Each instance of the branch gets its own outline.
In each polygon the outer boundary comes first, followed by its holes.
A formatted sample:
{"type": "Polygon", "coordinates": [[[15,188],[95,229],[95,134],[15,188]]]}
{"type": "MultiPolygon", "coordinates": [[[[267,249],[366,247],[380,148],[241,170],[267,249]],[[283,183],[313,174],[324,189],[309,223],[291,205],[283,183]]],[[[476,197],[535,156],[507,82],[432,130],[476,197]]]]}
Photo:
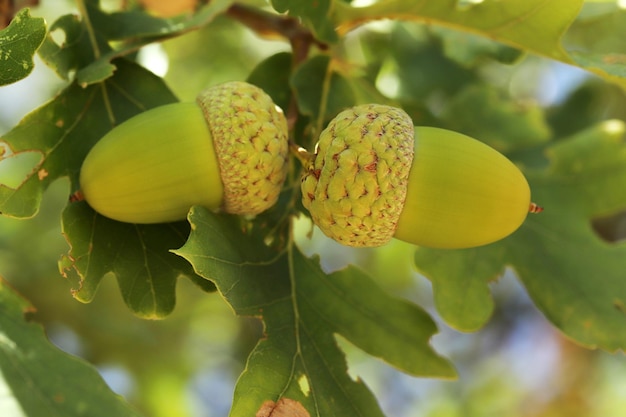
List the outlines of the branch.
{"type": "MultiPolygon", "coordinates": [[[[290,42],[292,50],[292,68],[296,68],[298,65],[306,60],[312,46],[316,46],[319,50],[327,50],[329,45],[316,39],[312,32],[302,25],[298,19],[283,15],[279,15],[240,4],[235,4],[227,10],[226,14],[230,17],[240,22],[252,30],[260,36],[271,39],[284,39],[290,42]]],[[[298,114],[297,104],[293,95],[292,95],[289,106],[286,110],[286,115],[289,130],[292,131],[297,122],[298,114]]]]}

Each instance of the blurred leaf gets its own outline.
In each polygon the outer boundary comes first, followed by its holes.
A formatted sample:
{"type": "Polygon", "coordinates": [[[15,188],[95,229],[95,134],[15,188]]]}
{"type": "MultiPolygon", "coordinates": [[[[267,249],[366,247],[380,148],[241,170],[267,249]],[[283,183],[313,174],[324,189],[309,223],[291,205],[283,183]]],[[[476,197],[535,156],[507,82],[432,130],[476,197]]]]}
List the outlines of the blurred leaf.
{"type": "MultiPolygon", "coordinates": [[[[62,16],[51,25],[49,29],[49,33],[38,52],[43,61],[56,72],[58,76],[65,80],[69,80],[71,74],[78,69],[88,65],[95,59],[93,46],[85,32],[86,29],[83,24],[78,15],[71,14],[62,16]],[[55,31],[59,31],[63,33],[64,42],[60,46],[55,42],[52,35],[55,31]]],[[[100,51],[109,51],[109,47],[103,39],[97,37],[96,41],[100,51]]],[[[110,63],[109,67],[111,74],[114,68],[110,63]]]]}
{"type": "Polygon", "coordinates": [[[407,2],[400,0],[382,0],[366,7],[354,7],[342,2],[335,2],[331,17],[335,23],[340,36],[366,22],[385,18],[414,21],[445,26],[479,35],[508,45],[518,49],[584,68],[626,88],[624,72],[623,46],[614,46],[624,37],[619,35],[623,30],[623,10],[615,10],[601,17],[602,21],[598,25],[612,26],[614,30],[598,30],[587,21],[573,26],[573,34],[567,38],[566,49],[562,45],[561,40],[576,18],[584,2],[580,0],[556,0],[552,1],[536,0],[510,0],[505,3],[494,0],[486,0],[475,4],[471,2],[462,6],[455,0],[423,2],[407,2]],[[584,40],[584,44],[591,42],[608,46],[609,50],[581,50],[576,40],[584,40]]]}
{"type": "Polygon", "coordinates": [[[590,79],[571,92],[560,105],[551,107],[547,112],[547,116],[555,137],[560,138],[570,136],[590,126],[605,120],[614,118],[626,120],[626,97],[622,90],[599,79],[590,79]]]}
{"type": "Polygon", "coordinates": [[[533,194],[533,200],[544,206],[546,211],[538,215],[531,215],[517,232],[501,242],[475,249],[444,251],[421,248],[416,252],[415,262],[419,270],[429,277],[433,283],[437,308],[448,323],[454,327],[466,331],[475,330],[484,324],[493,310],[493,304],[487,284],[501,274],[506,266],[511,266],[518,274],[534,302],[553,324],[574,340],[588,347],[599,347],[611,351],[626,348],[626,282],[622,266],[626,255],[626,243],[610,244],[603,241],[593,232],[591,221],[596,217],[619,212],[626,208],[626,148],[624,141],[626,126],[620,121],[608,121],[556,144],[546,151],[552,165],[544,170],[527,173],[533,194]]]}
{"type": "Polygon", "coordinates": [[[564,44],[577,65],[587,69],[624,87],[626,82],[622,79],[626,78],[626,49],[623,40],[626,35],[626,11],[615,2],[611,3],[586,3],[583,7],[579,16],[567,32],[564,38],[564,44]]]}
{"type": "Polygon", "coordinates": [[[28,9],[21,9],[13,19],[7,28],[0,30],[0,86],[10,84],[26,77],[31,73],[34,67],[33,56],[42,43],[46,35],[46,27],[44,19],[40,18],[32,18],[28,9]]]}
{"type": "Polygon", "coordinates": [[[287,12],[292,16],[300,18],[308,26],[312,29],[318,39],[324,42],[332,43],[337,42],[338,38],[329,15],[331,8],[334,4],[334,0],[318,0],[314,2],[297,0],[271,0],[272,5],[278,12],[283,13],[287,12]]]}
{"type": "Polygon", "coordinates": [[[469,31],[518,48],[559,60],[569,61],[567,56],[560,43],[560,39],[577,15],[583,3],[583,0],[556,0],[552,1],[538,0],[510,0],[504,3],[499,1],[487,0],[461,7],[456,0],[416,2],[408,2],[400,0],[382,0],[366,7],[353,7],[341,2],[336,2],[332,17],[340,35],[367,21],[385,18],[433,23],[469,31]]]}
{"type": "Polygon", "coordinates": [[[497,42],[487,38],[442,27],[433,29],[441,37],[446,56],[467,67],[472,67],[479,63],[483,60],[489,58],[505,64],[511,64],[518,60],[523,54],[520,50],[497,42]]]}
{"type": "Polygon", "coordinates": [[[610,3],[585,3],[578,17],[566,33],[563,42],[568,50],[574,50],[579,52],[603,54],[610,53],[626,53],[626,46],[623,41],[626,36],[626,11],[619,6],[617,2],[610,3]]]}
{"type": "Polygon", "coordinates": [[[441,116],[446,123],[446,128],[458,131],[483,141],[501,152],[508,152],[544,143],[551,137],[550,129],[544,118],[543,110],[536,105],[525,105],[501,96],[497,90],[483,85],[471,85],[464,89],[449,102],[441,116]]]}
{"type": "Polygon", "coordinates": [[[590,52],[591,53],[572,52],[571,55],[578,65],[584,68],[588,69],[601,76],[607,79],[623,86],[626,84],[626,60],[626,53],[611,53],[607,54],[590,52]]]}
{"type": "Polygon", "coordinates": [[[332,416],[383,416],[374,398],[364,385],[348,377],[345,360],[332,334],[340,334],[365,351],[413,375],[452,377],[456,375],[448,362],[436,354],[427,342],[437,330],[429,316],[416,306],[385,294],[366,274],[354,267],[328,275],[321,270],[318,260],[305,258],[292,242],[285,250],[277,252],[264,246],[260,239],[252,235],[242,237],[234,222],[229,223],[202,208],[194,207],[189,216],[193,231],[187,243],[175,252],[191,262],[198,274],[215,282],[222,295],[238,315],[262,317],[265,325],[265,336],[250,355],[246,369],[238,381],[231,417],[255,415],[264,403],[289,399],[304,405],[311,415],[332,416]]]}
{"type": "Polygon", "coordinates": [[[284,87],[289,86],[289,80],[293,58],[291,53],[282,52],[271,56],[257,65],[248,77],[247,81],[260,87],[271,96],[275,104],[279,106],[284,112],[287,112],[291,98],[290,90],[284,87]]]}
{"type": "Polygon", "coordinates": [[[198,93],[206,87],[228,81],[245,79],[250,73],[256,64],[261,58],[256,55],[263,48],[256,43],[257,39],[250,37],[243,25],[233,24],[233,21],[223,16],[219,16],[210,24],[196,31],[192,31],[163,42],[162,46],[169,59],[169,67],[164,79],[180,99],[194,100],[198,93]]]}
{"type": "Polygon", "coordinates": [[[82,87],[103,81],[112,76],[116,68],[110,61],[134,52],[147,44],[167,39],[205,26],[232,4],[232,0],[214,0],[191,16],[183,15],[171,18],[158,18],[141,11],[132,11],[105,13],[99,7],[98,1],[90,0],[85,2],[88,19],[79,20],[76,16],[68,15],[62,17],[52,25],[51,30],[61,30],[65,32],[66,41],[60,46],[53,41],[52,37],[48,37],[41,52],[42,58],[66,80],[70,70],[77,70],[77,81],[82,87]],[[115,50],[110,47],[107,41],[119,41],[124,40],[115,50]]]}
{"type": "Polygon", "coordinates": [[[355,104],[355,97],[350,84],[345,77],[334,70],[330,56],[324,55],[318,55],[301,64],[294,72],[291,79],[291,84],[297,99],[300,111],[316,120],[326,121],[333,117],[342,110],[355,104]]]}
{"type": "Polygon", "coordinates": [[[395,63],[395,67],[392,73],[397,76],[399,82],[398,91],[399,99],[406,103],[424,103],[431,95],[454,94],[466,85],[475,82],[476,77],[473,71],[448,58],[432,34],[420,27],[415,27],[405,24],[395,24],[391,33],[391,43],[388,47],[395,63]]]}
{"type": "Polygon", "coordinates": [[[0,386],[3,386],[1,407],[3,416],[20,416],[37,417],[41,416],[58,417],[140,416],[122,398],[111,391],[95,368],[83,361],[69,355],[55,347],[47,340],[42,327],[27,320],[28,315],[34,312],[34,308],[13,291],[4,281],[0,280],[0,386]]]}
{"type": "Polygon", "coordinates": [[[171,18],[157,18],[146,13],[137,11],[119,12],[108,14],[101,12],[96,1],[88,1],[86,5],[89,16],[89,24],[93,26],[93,31],[101,35],[108,40],[130,39],[130,41],[121,47],[98,56],[96,60],[78,71],[77,80],[82,86],[102,81],[112,75],[110,60],[129,54],[150,43],[182,34],[191,30],[195,30],[208,24],[217,16],[225,11],[232,4],[234,0],[215,0],[210,2],[196,13],[191,16],[183,15],[171,18]]]}

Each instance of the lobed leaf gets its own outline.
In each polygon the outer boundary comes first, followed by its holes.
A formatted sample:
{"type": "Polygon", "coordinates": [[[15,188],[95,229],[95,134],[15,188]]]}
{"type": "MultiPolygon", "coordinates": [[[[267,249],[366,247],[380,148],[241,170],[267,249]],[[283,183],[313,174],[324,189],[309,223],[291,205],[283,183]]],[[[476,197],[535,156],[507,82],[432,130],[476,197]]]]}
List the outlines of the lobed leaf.
{"type": "Polygon", "coordinates": [[[433,352],[428,342],[437,329],[429,316],[416,306],[385,294],[366,274],[354,267],[328,275],[321,270],[317,259],[308,259],[291,243],[284,250],[276,251],[267,247],[253,235],[242,236],[235,220],[222,218],[202,208],[194,207],[188,216],[193,230],[184,246],[175,252],[189,261],[198,274],[213,281],[224,298],[233,308],[236,314],[260,317],[264,321],[265,335],[250,355],[246,367],[237,384],[231,417],[255,415],[266,404],[276,406],[281,400],[297,402],[312,415],[337,416],[383,416],[374,398],[361,381],[354,381],[348,376],[344,357],[332,335],[339,334],[362,349],[413,375],[451,377],[456,374],[448,362],[433,352]]]}
{"type": "MultiPolygon", "coordinates": [[[[115,63],[118,69],[113,77],[98,85],[93,85],[84,89],[73,83],[50,102],[27,116],[0,140],[8,146],[11,157],[38,152],[40,160],[16,188],[0,184],[0,211],[5,215],[24,218],[34,216],[38,211],[42,194],[51,182],[61,177],[69,177],[73,191],[79,188],[78,177],[83,160],[90,148],[111,128],[137,113],[176,100],[159,78],[135,64],[121,60],[115,63]]],[[[63,211],[62,228],[71,249],[61,262],[62,272],[72,279],[75,297],[84,302],[91,301],[104,274],[111,272],[116,274],[123,298],[134,313],[145,318],[160,318],[170,313],[174,307],[176,279],[185,274],[206,290],[213,289],[206,281],[196,276],[188,264],[168,251],[173,248],[180,247],[186,239],[189,231],[186,223],[151,226],[141,226],[116,222],[98,215],[84,203],[72,203],[63,211]]]]}
{"type": "Polygon", "coordinates": [[[33,312],[33,308],[4,282],[0,279],[0,384],[4,388],[0,407],[4,416],[94,417],[115,416],[139,416],[140,414],[108,387],[96,369],[84,361],[69,355],[55,347],[47,340],[42,327],[28,320],[28,315],[33,312]]]}
{"type": "Polygon", "coordinates": [[[336,2],[332,17],[341,35],[368,21],[387,18],[437,24],[478,34],[521,49],[558,60],[570,61],[560,42],[562,36],[578,14],[584,1],[559,0],[555,1],[537,0],[513,0],[505,2],[491,0],[461,4],[456,0],[410,2],[398,0],[382,0],[366,7],[353,7],[341,2],[336,2]]]}
{"type": "Polygon", "coordinates": [[[618,121],[608,121],[553,145],[545,151],[551,165],[544,169],[527,173],[533,194],[533,199],[545,207],[545,211],[539,215],[529,217],[521,228],[509,238],[495,244],[473,249],[453,251],[442,251],[420,248],[415,254],[415,262],[419,270],[432,280],[438,309],[446,321],[454,327],[467,331],[475,330],[484,324],[494,309],[487,283],[497,278],[508,265],[516,271],[537,306],[555,326],[582,345],[613,351],[626,348],[626,309],[626,284],[622,270],[623,259],[626,255],[626,243],[611,244],[602,240],[592,229],[591,222],[594,218],[620,212],[626,208],[626,196],[622,191],[626,185],[626,148],[624,144],[626,125],[618,121]]]}
{"type": "Polygon", "coordinates": [[[504,153],[531,147],[545,143],[551,138],[551,130],[544,117],[543,110],[537,105],[520,103],[505,99],[495,88],[474,84],[465,88],[452,98],[445,108],[441,116],[448,129],[459,131],[472,137],[477,138],[504,153]]]}
{"type": "MultiPolygon", "coordinates": [[[[116,276],[122,297],[134,314],[147,319],[158,319],[169,315],[175,307],[176,281],[181,276],[193,277],[194,274],[189,264],[168,251],[183,244],[190,232],[187,222],[172,223],[161,225],[140,225],[117,222],[95,213],[85,202],[68,205],[62,215],[62,231],[71,246],[69,253],[60,262],[61,271],[72,283],[74,297],[82,302],[91,302],[104,275],[111,272],[116,276]]],[[[206,290],[212,289],[204,285],[206,290]]]]}
{"type": "Polygon", "coordinates": [[[125,61],[117,61],[118,71],[115,76],[103,84],[91,86],[84,89],[73,83],[51,101],[29,114],[16,126],[0,139],[0,144],[6,144],[9,156],[27,152],[38,152],[41,159],[17,187],[9,187],[0,183],[0,213],[12,217],[25,218],[34,216],[38,211],[42,193],[57,178],[69,176],[74,191],[78,188],[78,174],[84,158],[95,142],[114,126],[135,114],[155,106],[172,102],[176,100],[159,78],[135,64],[125,61]]]}
{"type": "MultiPolygon", "coordinates": [[[[616,5],[585,4],[583,0],[558,0],[554,1],[538,0],[513,0],[505,2],[493,0],[460,3],[456,0],[409,2],[398,0],[382,0],[365,7],[355,7],[343,2],[335,2],[331,14],[339,35],[343,35],[366,22],[383,19],[408,20],[428,24],[433,24],[478,35],[510,46],[517,49],[583,68],[625,88],[624,59],[622,36],[625,12],[616,5]],[[584,3],[585,7],[576,21],[584,3]]],[[[467,56],[468,50],[452,50],[447,42],[447,54],[453,53],[465,61],[473,57],[467,56]]]]}

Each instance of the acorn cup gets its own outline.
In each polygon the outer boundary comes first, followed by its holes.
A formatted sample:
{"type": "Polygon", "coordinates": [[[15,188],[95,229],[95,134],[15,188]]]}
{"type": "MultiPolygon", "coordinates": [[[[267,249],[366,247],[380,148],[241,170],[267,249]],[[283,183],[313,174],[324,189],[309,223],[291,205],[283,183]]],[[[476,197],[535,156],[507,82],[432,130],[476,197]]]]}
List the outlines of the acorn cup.
{"type": "Polygon", "coordinates": [[[115,220],[132,223],[160,223],[184,220],[192,205],[200,205],[212,210],[243,215],[255,215],[274,205],[277,200],[288,170],[288,155],[287,124],[283,113],[261,89],[248,83],[235,81],[212,87],[202,92],[194,103],[176,103],[151,109],[132,118],[115,127],[93,147],[83,162],[80,174],[80,188],[83,197],[96,212],[115,220]]]}
{"type": "Polygon", "coordinates": [[[371,104],[353,107],[338,114],[321,134],[315,152],[304,172],[301,185],[303,205],[308,209],[315,224],[328,236],[345,245],[359,247],[382,246],[394,237],[420,246],[436,248],[468,248],[492,243],[509,235],[519,228],[529,213],[543,210],[530,201],[530,188],[521,171],[503,155],[483,143],[456,132],[430,127],[414,127],[411,119],[403,110],[385,105],[371,104]]]}

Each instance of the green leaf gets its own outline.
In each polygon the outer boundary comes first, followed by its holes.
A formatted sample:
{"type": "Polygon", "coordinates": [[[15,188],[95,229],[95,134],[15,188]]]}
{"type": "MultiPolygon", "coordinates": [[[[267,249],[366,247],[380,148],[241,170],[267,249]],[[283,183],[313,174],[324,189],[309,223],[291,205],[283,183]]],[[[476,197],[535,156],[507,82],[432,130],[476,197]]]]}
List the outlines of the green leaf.
{"type": "Polygon", "coordinates": [[[567,32],[564,38],[564,44],[576,64],[625,87],[626,81],[622,80],[626,77],[626,49],[623,40],[626,35],[626,12],[618,6],[617,1],[611,4],[601,3],[585,4],[578,18],[567,32]]]}
{"type": "Polygon", "coordinates": [[[547,142],[551,136],[551,131],[545,120],[542,109],[536,105],[518,103],[506,98],[494,88],[474,84],[467,87],[454,97],[447,105],[441,117],[446,122],[446,128],[458,131],[473,137],[478,138],[501,152],[508,152],[538,145],[547,142]]]}
{"type": "Polygon", "coordinates": [[[477,77],[474,73],[456,62],[445,55],[433,34],[418,25],[400,24],[395,24],[391,32],[391,41],[387,48],[390,52],[395,67],[392,74],[397,76],[399,82],[398,94],[401,101],[413,104],[423,103],[432,95],[455,94],[467,84],[476,82],[477,77]]]}
{"type": "Polygon", "coordinates": [[[191,17],[182,15],[174,18],[157,18],[144,12],[136,11],[105,13],[100,9],[97,0],[86,1],[85,8],[88,19],[79,20],[75,15],[64,16],[52,25],[51,30],[62,30],[65,34],[65,42],[61,45],[57,45],[50,36],[43,45],[41,53],[43,59],[65,79],[68,79],[70,70],[77,70],[76,76],[79,84],[84,87],[103,81],[112,76],[116,68],[112,61],[117,58],[131,54],[147,44],[171,38],[205,26],[222,13],[232,4],[233,0],[219,0],[210,2],[191,17]],[[118,41],[118,46],[114,49],[109,46],[109,41],[118,41]]]}
{"type": "Polygon", "coordinates": [[[261,239],[253,235],[242,235],[234,218],[229,221],[202,208],[194,207],[189,217],[193,230],[187,243],[175,252],[189,261],[200,275],[215,282],[220,292],[237,314],[262,318],[265,326],[265,335],[248,358],[246,369],[238,380],[231,417],[255,415],[263,404],[278,404],[281,400],[298,402],[312,415],[335,416],[383,416],[374,398],[361,381],[354,381],[348,376],[344,357],[337,345],[333,335],[339,334],[365,351],[413,375],[424,376],[453,377],[455,373],[448,362],[433,352],[428,342],[437,329],[429,316],[416,306],[385,294],[365,273],[353,267],[328,275],[321,270],[317,259],[307,259],[291,242],[284,250],[276,251],[264,246],[261,239]]]}
{"type": "Polygon", "coordinates": [[[428,24],[434,24],[482,36],[521,50],[580,67],[597,74],[610,81],[625,87],[623,44],[618,34],[623,28],[624,14],[623,10],[613,10],[597,25],[579,23],[572,25],[583,4],[583,0],[510,0],[505,3],[495,0],[487,0],[476,3],[472,2],[462,5],[456,0],[413,2],[398,0],[383,0],[366,7],[353,7],[343,2],[335,2],[331,14],[339,35],[343,35],[366,22],[385,18],[412,21],[428,24]],[[591,42],[603,45],[607,50],[580,50],[583,46],[591,42]],[[573,34],[568,37],[564,48],[562,39],[571,25],[573,34]],[[617,30],[594,29],[605,24],[617,30]],[[615,41],[606,41],[610,37],[615,41]]]}
{"type": "Polygon", "coordinates": [[[473,34],[466,33],[442,27],[433,28],[442,39],[444,51],[446,56],[467,67],[474,67],[482,61],[486,59],[493,59],[499,62],[507,64],[512,64],[516,61],[523,55],[520,50],[494,41],[490,39],[473,34]]]}
{"type": "Polygon", "coordinates": [[[111,391],[99,374],[91,365],[58,349],[47,340],[42,327],[28,320],[28,315],[35,310],[0,278],[0,386],[2,386],[2,415],[7,416],[26,416],[73,417],[136,416],[140,415],[120,397],[111,391]]]}
{"type": "Polygon", "coordinates": [[[102,81],[113,74],[114,66],[111,70],[111,60],[131,53],[150,43],[163,40],[198,29],[208,24],[216,17],[226,11],[234,0],[216,0],[210,2],[191,17],[183,15],[172,18],[158,18],[139,11],[117,12],[109,14],[105,13],[98,7],[97,2],[87,2],[87,12],[89,16],[89,24],[93,26],[93,31],[109,41],[129,40],[120,47],[104,53],[86,67],[79,70],[77,74],[77,80],[82,85],[88,85],[102,81]]]}
{"type": "Polygon", "coordinates": [[[34,67],[33,56],[42,43],[46,35],[46,26],[43,18],[34,18],[30,16],[29,9],[23,9],[18,12],[9,25],[9,26],[0,31],[0,86],[10,84],[20,80],[28,76],[32,71],[34,67]]]}
{"type": "Polygon", "coordinates": [[[498,243],[479,248],[455,251],[442,251],[419,248],[415,256],[415,262],[419,270],[432,280],[438,309],[446,321],[454,327],[467,331],[475,330],[484,324],[494,308],[487,284],[498,277],[508,265],[516,271],[537,306],[553,324],[571,338],[588,347],[600,347],[609,351],[626,348],[626,334],[623,330],[626,325],[626,282],[623,276],[623,260],[626,256],[626,243],[609,244],[592,231],[591,222],[594,218],[620,212],[626,208],[626,195],[622,192],[626,184],[626,149],[624,142],[626,127],[621,121],[608,121],[547,148],[550,166],[542,170],[527,173],[535,201],[545,207],[544,213],[529,216],[524,225],[510,237],[498,243]]]}
{"type": "MultiPolygon", "coordinates": [[[[69,176],[72,190],[78,190],[78,177],[83,159],[91,147],[110,129],[135,114],[152,107],[176,101],[161,79],[135,64],[122,60],[114,62],[118,69],[113,77],[101,84],[83,89],[73,83],[52,101],[30,114],[0,140],[8,146],[11,157],[39,153],[39,161],[15,188],[0,183],[0,211],[5,215],[16,217],[31,217],[37,213],[43,192],[51,182],[61,177],[69,176]]],[[[61,267],[71,279],[75,289],[74,296],[85,303],[91,300],[104,274],[111,271],[116,274],[123,297],[133,312],[143,317],[156,318],[166,316],[174,307],[176,278],[185,274],[208,290],[206,281],[194,275],[189,265],[168,251],[183,244],[188,234],[188,226],[184,223],[175,225],[139,226],[115,222],[99,216],[84,203],[72,203],[64,211],[62,220],[64,233],[71,247],[70,253],[63,259],[61,267]]]]}
{"type": "Polygon", "coordinates": [[[566,33],[563,42],[568,49],[583,52],[608,53],[626,53],[626,47],[623,42],[624,36],[626,36],[626,11],[617,4],[616,2],[602,4],[598,3],[585,3],[578,17],[566,33]]]}
{"type": "MultiPolygon", "coordinates": [[[[50,32],[43,43],[39,51],[39,55],[46,64],[57,73],[58,76],[65,80],[69,80],[72,72],[87,65],[95,59],[93,47],[85,33],[86,29],[77,15],[63,15],[50,26],[50,32]],[[64,40],[62,44],[58,45],[53,38],[52,34],[56,32],[62,32],[62,36],[64,40]]],[[[98,47],[102,51],[109,51],[108,46],[104,40],[96,38],[98,47]]]]}
{"type": "Polygon", "coordinates": [[[347,79],[335,70],[330,57],[326,55],[317,55],[300,65],[294,72],[291,79],[291,84],[294,90],[300,111],[304,114],[310,116],[314,119],[327,121],[342,110],[355,104],[355,96],[351,86],[347,79]]]}
{"type": "Polygon", "coordinates": [[[302,1],[298,0],[271,0],[272,5],[278,12],[283,13],[288,12],[290,16],[298,17],[309,27],[312,29],[317,38],[322,41],[332,43],[336,42],[338,38],[331,21],[328,16],[334,2],[333,0],[302,1]]]}
{"type": "Polygon", "coordinates": [[[137,113],[159,105],[177,101],[159,78],[137,65],[124,60],[115,62],[118,70],[113,78],[102,84],[83,89],[74,83],[69,86],[54,99],[28,115],[16,126],[0,139],[0,144],[8,144],[9,154],[16,155],[26,152],[39,152],[41,160],[15,189],[0,183],[0,212],[5,215],[22,218],[34,216],[38,211],[42,193],[51,182],[61,177],[69,176],[74,191],[78,188],[78,174],[84,158],[93,144],[115,125],[137,113]]]}
{"type": "Polygon", "coordinates": [[[335,2],[332,17],[341,35],[370,20],[388,18],[437,24],[474,33],[531,52],[558,60],[570,61],[560,42],[562,35],[574,20],[583,4],[583,0],[510,0],[505,3],[493,0],[488,0],[463,6],[456,0],[410,2],[399,0],[383,0],[366,7],[352,7],[342,2],[335,2]]]}
{"type": "MultiPolygon", "coordinates": [[[[70,253],[63,258],[60,265],[63,273],[72,283],[74,297],[83,302],[91,302],[104,275],[110,271],[116,276],[123,299],[133,313],[142,318],[153,319],[163,318],[171,313],[175,306],[175,293],[177,279],[181,276],[193,277],[195,275],[189,264],[176,255],[172,254],[170,250],[181,246],[186,240],[189,233],[189,225],[185,222],[160,225],[139,225],[117,222],[97,214],[84,202],[67,205],[62,215],[63,234],[71,245],[70,253]]],[[[205,286],[205,290],[211,289],[205,286]]]]}
{"type": "Polygon", "coordinates": [[[291,53],[286,52],[282,52],[271,56],[257,65],[248,77],[247,81],[260,87],[271,96],[275,104],[279,106],[285,112],[287,112],[291,96],[289,89],[284,87],[289,85],[289,80],[292,62],[293,58],[291,53]]]}

